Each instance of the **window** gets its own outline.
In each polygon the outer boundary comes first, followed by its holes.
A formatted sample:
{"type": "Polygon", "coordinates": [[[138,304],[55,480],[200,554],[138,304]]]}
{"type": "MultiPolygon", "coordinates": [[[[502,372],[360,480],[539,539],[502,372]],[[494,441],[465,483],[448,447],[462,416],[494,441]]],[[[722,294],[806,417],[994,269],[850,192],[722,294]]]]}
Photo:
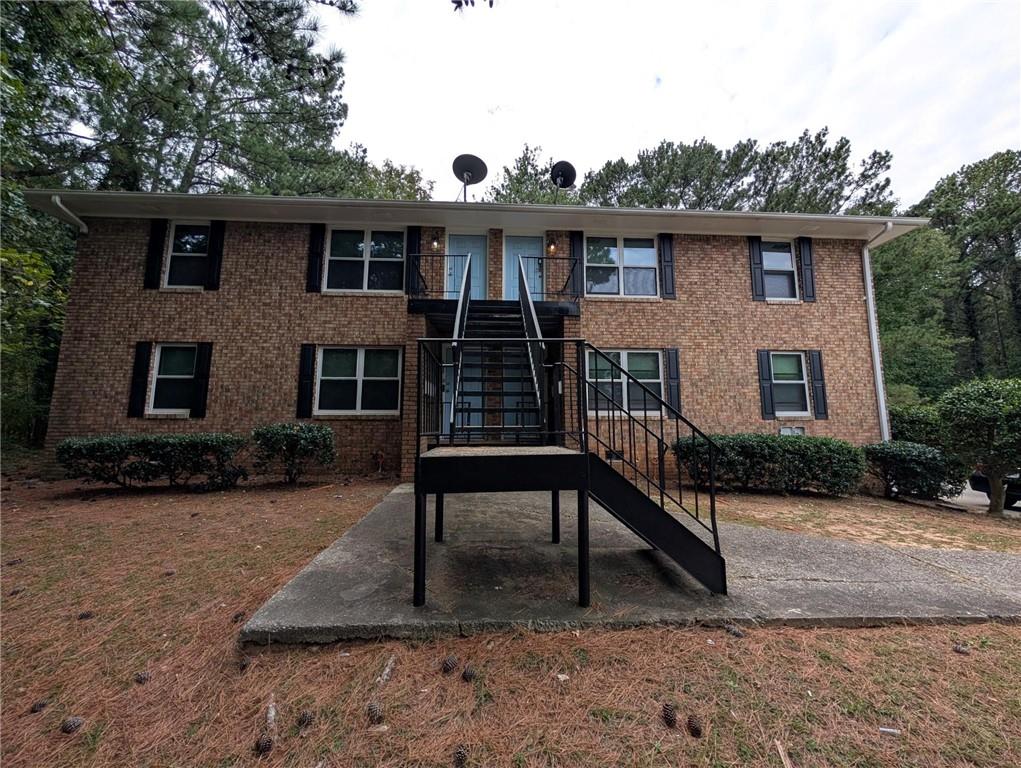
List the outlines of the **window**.
{"type": "Polygon", "coordinates": [[[158,344],[156,348],[155,369],[150,397],[149,413],[162,414],[190,415],[195,393],[196,345],[158,344]]]}
{"type": "Polygon", "coordinates": [[[629,412],[659,412],[658,402],[647,392],[624,375],[622,368],[658,397],[662,398],[662,378],[661,353],[657,351],[605,351],[605,357],[589,350],[587,361],[588,376],[596,381],[596,393],[589,409],[601,412],[619,410],[623,407],[629,412]]]}
{"type": "Polygon", "coordinates": [[[777,416],[809,416],[808,386],[805,371],[805,362],[803,353],[775,353],[770,353],[772,376],[773,407],[777,416]]]}
{"type": "Polygon", "coordinates": [[[331,231],[326,259],[328,267],[324,270],[325,290],[392,291],[403,291],[405,235],[402,231],[357,230],[335,229],[331,231]]]}
{"type": "Polygon", "coordinates": [[[170,243],[164,280],[165,287],[204,287],[208,273],[208,257],[210,234],[210,224],[206,222],[175,222],[171,229],[170,243]]]}
{"type": "Polygon", "coordinates": [[[586,237],[586,294],[594,295],[657,296],[657,279],[658,263],[655,238],[607,237],[586,237]]]}
{"type": "Polygon", "coordinates": [[[784,426],[779,428],[779,435],[784,436],[805,436],[805,428],[801,426],[784,426]]]}
{"type": "Polygon", "coordinates": [[[763,279],[766,299],[796,299],[798,296],[795,261],[791,242],[762,241],[761,247],[763,264],[763,279]]]}
{"type": "Polygon", "coordinates": [[[359,413],[386,414],[399,412],[400,384],[400,350],[393,348],[354,348],[320,347],[317,368],[318,373],[315,414],[322,415],[359,413]]]}

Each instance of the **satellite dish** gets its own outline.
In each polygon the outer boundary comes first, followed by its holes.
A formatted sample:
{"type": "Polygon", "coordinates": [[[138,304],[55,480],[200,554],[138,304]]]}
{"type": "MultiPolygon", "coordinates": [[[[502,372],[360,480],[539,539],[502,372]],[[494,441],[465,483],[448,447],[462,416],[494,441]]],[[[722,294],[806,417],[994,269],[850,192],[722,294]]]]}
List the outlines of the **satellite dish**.
{"type": "Polygon", "coordinates": [[[551,178],[553,182],[558,189],[568,189],[575,183],[576,177],[576,171],[572,164],[567,161],[559,161],[552,166],[551,173],[551,178]]]}
{"type": "Polygon", "coordinates": [[[469,154],[462,154],[455,158],[452,167],[454,174],[463,184],[464,200],[467,201],[467,186],[479,183],[485,179],[488,171],[486,164],[479,157],[469,154]]]}

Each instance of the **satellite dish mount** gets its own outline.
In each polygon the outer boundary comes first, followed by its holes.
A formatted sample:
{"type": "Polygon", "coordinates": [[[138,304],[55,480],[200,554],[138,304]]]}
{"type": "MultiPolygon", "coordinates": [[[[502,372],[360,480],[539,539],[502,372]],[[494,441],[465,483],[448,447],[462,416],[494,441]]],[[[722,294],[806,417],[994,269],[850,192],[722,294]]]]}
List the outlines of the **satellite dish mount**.
{"type": "Polygon", "coordinates": [[[454,175],[463,183],[463,200],[467,203],[467,186],[479,183],[485,179],[488,171],[486,164],[479,157],[469,154],[462,154],[455,158],[452,168],[454,175]]]}

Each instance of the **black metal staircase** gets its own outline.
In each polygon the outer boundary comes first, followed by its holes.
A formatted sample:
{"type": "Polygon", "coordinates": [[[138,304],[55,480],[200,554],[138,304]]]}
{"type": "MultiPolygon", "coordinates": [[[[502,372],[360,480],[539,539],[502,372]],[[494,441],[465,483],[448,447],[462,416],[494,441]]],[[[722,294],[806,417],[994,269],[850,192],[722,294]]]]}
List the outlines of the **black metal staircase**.
{"type": "Polygon", "coordinates": [[[726,593],[726,565],[720,549],[715,503],[716,446],[675,408],[605,353],[581,339],[542,337],[523,267],[519,263],[519,304],[470,300],[470,261],[466,266],[451,339],[419,339],[418,398],[415,491],[415,606],[425,602],[425,497],[436,493],[436,541],[442,541],[443,493],[457,492],[551,490],[553,541],[559,543],[559,491],[578,490],[579,604],[589,605],[588,506],[590,497],[648,544],[664,553],[714,593],[726,593]],[[708,464],[684,466],[672,448],[680,440],[703,441],[707,446],[708,464]]]}

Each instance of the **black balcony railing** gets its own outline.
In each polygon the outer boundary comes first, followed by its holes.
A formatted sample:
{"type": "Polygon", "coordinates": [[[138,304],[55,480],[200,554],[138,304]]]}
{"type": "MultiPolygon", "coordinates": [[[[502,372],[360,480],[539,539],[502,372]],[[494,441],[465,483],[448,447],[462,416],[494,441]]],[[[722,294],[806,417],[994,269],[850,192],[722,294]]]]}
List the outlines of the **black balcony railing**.
{"type": "MultiPolygon", "coordinates": [[[[518,256],[523,265],[530,296],[534,302],[576,302],[581,294],[581,266],[576,259],[570,256],[518,256]]],[[[421,253],[409,255],[409,293],[412,297],[455,300],[459,297],[462,276],[470,254],[421,253]]],[[[476,257],[476,270],[482,261],[476,257]]],[[[511,278],[517,284],[516,275],[511,278]]]]}

